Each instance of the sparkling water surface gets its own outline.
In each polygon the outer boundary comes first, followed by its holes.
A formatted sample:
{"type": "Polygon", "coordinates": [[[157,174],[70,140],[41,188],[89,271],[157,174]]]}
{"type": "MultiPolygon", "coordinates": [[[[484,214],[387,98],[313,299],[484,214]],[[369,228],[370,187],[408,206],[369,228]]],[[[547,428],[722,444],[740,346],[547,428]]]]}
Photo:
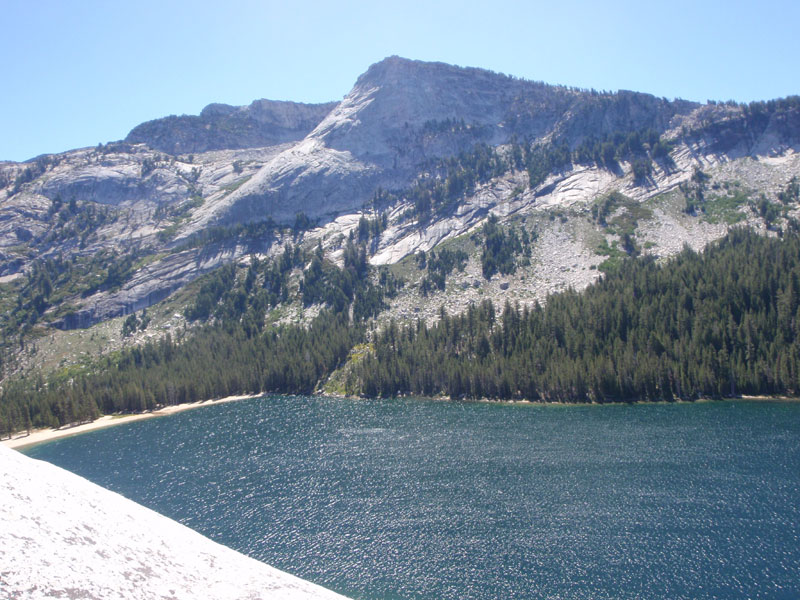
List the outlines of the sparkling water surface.
{"type": "Polygon", "coordinates": [[[591,599],[800,598],[800,403],[741,402],[612,406],[550,406],[403,400],[367,401],[312,397],[268,397],[218,405],[105,429],[35,447],[25,453],[55,463],[179,521],[224,544],[277,567],[357,599],[591,599]]]}

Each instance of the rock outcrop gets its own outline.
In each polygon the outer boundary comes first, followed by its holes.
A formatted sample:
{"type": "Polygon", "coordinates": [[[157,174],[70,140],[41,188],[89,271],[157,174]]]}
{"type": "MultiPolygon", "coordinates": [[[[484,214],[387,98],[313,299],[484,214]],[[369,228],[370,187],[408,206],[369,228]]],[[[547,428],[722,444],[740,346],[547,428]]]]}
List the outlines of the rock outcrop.
{"type": "Polygon", "coordinates": [[[96,599],[120,598],[150,600],[158,599],[273,600],[342,600],[343,596],[273,568],[214,542],[180,524],[55,466],[28,458],[0,445],[0,597],[27,600],[51,598],[96,599]]]}
{"type": "Polygon", "coordinates": [[[277,145],[302,139],[335,107],[337,103],[309,104],[261,99],[255,101],[248,106],[232,106],[224,104],[211,104],[204,108],[199,116],[189,115],[171,116],[146,122],[134,128],[124,140],[130,143],[144,143],[154,149],[174,155],[206,152],[210,150],[253,148],[277,145]]]}
{"type": "Polygon", "coordinates": [[[645,94],[626,92],[612,94],[583,91],[522,80],[479,69],[466,69],[445,64],[414,61],[394,56],[373,65],[357,81],[353,89],[303,141],[292,147],[261,168],[255,176],[227,199],[217,218],[227,223],[260,218],[267,213],[280,222],[291,219],[298,209],[313,217],[327,217],[354,210],[368,202],[377,188],[392,189],[406,186],[430,160],[460,153],[480,143],[496,146],[513,140],[544,140],[557,138],[572,147],[583,140],[621,130],[628,131],[653,128],[662,132],[676,115],[687,115],[699,105],[682,101],[671,102],[645,94]]]}

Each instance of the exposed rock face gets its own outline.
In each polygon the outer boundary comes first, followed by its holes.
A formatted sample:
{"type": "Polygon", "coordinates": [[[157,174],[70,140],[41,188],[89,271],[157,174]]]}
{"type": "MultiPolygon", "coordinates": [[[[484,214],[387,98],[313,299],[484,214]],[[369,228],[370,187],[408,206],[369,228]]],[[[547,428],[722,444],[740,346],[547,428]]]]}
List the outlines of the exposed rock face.
{"type": "Polygon", "coordinates": [[[216,543],[184,526],[55,466],[28,458],[0,445],[0,589],[0,597],[27,600],[58,598],[104,599],[111,598],[142,599],[185,599],[342,600],[342,596],[273,568],[216,543]]]}
{"type": "Polygon", "coordinates": [[[178,175],[159,169],[144,177],[141,161],[117,155],[115,160],[107,160],[97,164],[90,164],[80,167],[65,165],[54,168],[51,176],[38,188],[41,194],[51,199],[59,197],[63,199],[79,198],[84,201],[113,205],[129,204],[145,200],[158,204],[182,199],[187,196],[186,185],[178,175]]]}
{"type": "Polygon", "coordinates": [[[85,328],[95,323],[146,308],[164,299],[170,294],[203,274],[243,256],[255,253],[265,253],[269,251],[272,240],[253,240],[246,244],[230,243],[216,243],[175,253],[140,269],[118,291],[100,291],[87,297],[78,309],[53,322],[53,326],[63,329],[85,328]]]}
{"type": "Polygon", "coordinates": [[[378,186],[388,189],[403,187],[431,159],[458,154],[480,142],[498,146],[513,139],[528,140],[559,138],[572,146],[586,138],[620,130],[632,131],[649,127],[663,131],[676,114],[687,114],[697,107],[694,103],[665,101],[649,95],[626,92],[618,94],[600,94],[520,80],[479,69],[465,69],[440,63],[425,63],[392,56],[372,66],[357,81],[353,89],[304,140],[261,168],[260,172],[228,199],[218,218],[226,222],[256,219],[268,213],[281,222],[290,219],[298,209],[312,216],[326,216],[356,209],[368,201],[378,186]],[[456,127],[444,126],[451,121],[456,127]]]}
{"type": "MultiPolygon", "coordinates": [[[[322,226],[313,236],[332,238],[347,233],[379,189],[406,189],[420,176],[432,173],[432,163],[484,144],[495,148],[511,141],[560,142],[573,149],[587,139],[651,128],[676,144],[668,161],[655,166],[647,182],[633,181],[631,164],[620,164],[618,170],[584,164],[551,175],[542,185],[530,188],[525,171],[510,172],[462,197],[452,211],[421,222],[402,218],[410,204],[403,197],[394,206],[380,206],[390,214],[389,228],[371,249],[373,264],[389,264],[480,226],[490,211],[501,216],[589,203],[614,189],[643,202],[690,180],[694,169],[751,156],[757,160],[790,154],[800,147],[800,109],[790,102],[788,110],[755,118],[747,106],[670,101],[635,92],[601,93],[525,81],[487,71],[390,57],[370,67],[340,103],[313,105],[259,100],[244,108],[212,103],[198,116],[169,117],[141,124],[122,142],[43,157],[24,163],[0,163],[0,277],[11,277],[30,270],[36,258],[78,257],[86,260],[102,251],[156,256],[120,286],[69,299],[74,309],[53,322],[58,327],[83,326],[150,305],[210,269],[252,251],[263,252],[280,237],[241,243],[232,237],[208,248],[178,253],[181,244],[213,227],[229,228],[269,220],[291,225],[299,211],[322,226]]],[[[792,174],[778,178],[784,186],[792,174]]]]}
{"type": "Polygon", "coordinates": [[[371,66],[358,80],[352,91],[317,127],[309,136],[324,141],[327,147],[348,151],[359,157],[367,157],[384,167],[405,162],[415,168],[417,159],[452,154],[454,147],[444,148],[439,152],[427,151],[426,144],[438,135],[437,124],[449,120],[461,122],[474,129],[463,132],[470,147],[477,139],[491,145],[507,143],[513,137],[532,140],[544,138],[561,129],[571,144],[586,137],[621,130],[633,130],[648,127],[663,129],[675,114],[688,113],[698,106],[694,103],[665,101],[649,95],[630,92],[607,94],[577,90],[518,79],[479,69],[457,67],[441,63],[428,63],[392,57],[371,66]],[[419,156],[409,151],[409,144],[417,152],[419,156]]]}
{"type": "Polygon", "coordinates": [[[309,104],[261,99],[255,101],[248,106],[237,107],[223,104],[210,104],[197,116],[171,116],[147,122],[135,127],[124,140],[130,143],[144,143],[154,149],[176,155],[205,152],[211,150],[249,148],[270,146],[299,140],[306,136],[337,103],[309,104]]]}

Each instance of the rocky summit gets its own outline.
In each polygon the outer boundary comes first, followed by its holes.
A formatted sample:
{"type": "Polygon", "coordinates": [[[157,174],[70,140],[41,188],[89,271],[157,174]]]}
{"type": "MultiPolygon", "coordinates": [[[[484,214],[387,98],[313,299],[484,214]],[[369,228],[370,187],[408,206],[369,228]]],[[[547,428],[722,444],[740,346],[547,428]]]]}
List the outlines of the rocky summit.
{"type": "MultiPolygon", "coordinates": [[[[172,116],[137,125],[124,140],[16,163],[0,163],[0,278],[7,349],[20,347],[35,364],[27,341],[107,322],[172,299],[192,281],[226,264],[274,258],[289,244],[319,250],[325,258],[342,265],[347,239],[358,238],[371,265],[387,269],[402,284],[380,318],[435,319],[440,307],[453,312],[485,297],[531,303],[561,289],[586,287],[617,261],[639,253],[667,258],[687,244],[698,249],[741,223],[775,235],[797,216],[796,178],[800,173],[800,101],[797,97],[746,104],[670,100],[632,91],[606,92],[550,85],[477,69],[391,57],[369,67],[341,101],[312,105],[259,99],[244,107],[210,104],[197,116],[172,116]],[[528,241],[512,268],[487,269],[483,233],[488,219],[528,241]],[[457,252],[459,268],[431,279],[421,255],[457,252]]],[[[181,301],[177,300],[154,323],[161,334],[183,322],[181,301]]],[[[311,308],[287,297],[275,319],[301,320],[311,308]]],[[[119,347],[120,336],[106,335],[104,349],[119,347]]]]}

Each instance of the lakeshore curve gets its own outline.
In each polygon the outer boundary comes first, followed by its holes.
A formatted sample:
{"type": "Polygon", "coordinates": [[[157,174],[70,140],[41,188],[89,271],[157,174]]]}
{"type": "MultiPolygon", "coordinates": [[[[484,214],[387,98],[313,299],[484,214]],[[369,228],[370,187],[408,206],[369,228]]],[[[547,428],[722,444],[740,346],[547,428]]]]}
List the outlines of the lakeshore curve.
{"type": "Polygon", "coordinates": [[[193,409],[230,402],[260,397],[264,394],[230,396],[219,399],[200,401],[175,405],[165,406],[152,411],[127,415],[104,415],[90,422],[76,425],[67,425],[56,429],[48,428],[32,430],[29,434],[25,432],[16,432],[11,438],[0,441],[3,446],[14,449],[20,449],[66,437],[149,418],[165,416],[193,409]]]}

